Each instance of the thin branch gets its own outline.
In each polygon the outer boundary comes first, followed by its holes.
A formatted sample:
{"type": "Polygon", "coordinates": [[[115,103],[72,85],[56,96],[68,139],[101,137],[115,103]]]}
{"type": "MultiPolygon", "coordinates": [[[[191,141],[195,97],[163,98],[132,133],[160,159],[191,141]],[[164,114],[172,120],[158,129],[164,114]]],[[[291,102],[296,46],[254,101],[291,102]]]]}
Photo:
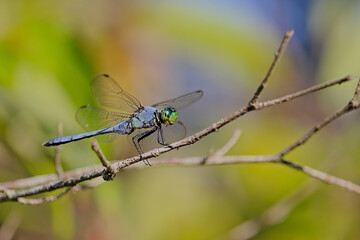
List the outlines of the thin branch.
{"type": "Polygon", "coordinates": [[[96,153],[100,160],[102,164],[107,170],[104,174],[103,177],[104,180],[108,181],[113,180],[113,179],[116,175],[116,174],[111,164],[106,158],[102,152],[100,147],[96,139],[92,139],[91,141],[91,145],[94,152],[96,153]]]}
{"type": "Polygon", "coordinates": [[[249,103],[249,105],[253,105],[257,100],[265,87],[271,75],[275,68],[287,45],[287,44],[292,36],[293,36],[294,32],[293,30],[289,30],[291,31],[287,31],[284,36],[280,46],[278,50],[275,54],[274,60],[273,61],[265,77],[256,91],[253,96],[249,103]]]}
{"type": "Polygon", "coordinates": [[[106,158],[102,152],[98,143],[96,139],[92,139],[91,142],[92,150],[96,153],[100,160],[103,166],[109,169],[111,169],[111,164],[106,158]]]}
{"type": "Polygon", "coordinates": [[[360,185],[358,185],[350,181],[345,180],[341,178],[336,177],[320,171],[307,166],[302,166],[302,171],[309,176],[322,181],[329,184],[336,185],[340,187],[348,190],[348,191],[360,194],[360,185]]]}
{"type": "Polygon", "coordinates": [[[310,93],[311,93],[333,86],[339,84],[339,85],[346,82],[351,81],[358,79],[355,76],[349,75],[343,78],[331,81],[320,84],[315,85],[306,89],[299,91],[295,93],[289,94],[285,96],[275,99],[262,102],[255,103],[255,107],[256,109],[260,109],[271,106],[283,103],[288,102],[296,98],[304,96],[310,93]]]}
{"type": "Polygon", "coordinates": [[[60,189],[66,187],[72,187],[82,182],[90,180],[99,177],[103,175],[104,171],[102,168],[101,170],[97,170],[90,172],[85,173],[82,175],[77,176],[68,178],[63,180],[56,181],[47,183],[43,185],[31,187],[27,189],[13,190],[8,190],[2,194],[0,192],[0,202],[9,201],[17,201],[17,198],[22,197],[24,197],[34,195],[41,193],[53,191],[57,189],[60,189]]]}
{"type": "Polygon", "coordinates": [[[298,140],[282,151],[280,153],[281,156],[283,156],[299,146],[303,145],[308,140],[318,131],[327,125],[345,114],[357,109],[360,105],[356,103],[354,99],[358,96],[360,87],[360,81],[359,81],[354,95],[350,102],[344,107],[332,115],[326,118],[321,122],[308,131],[305,135],[298,140]]]}
{"type": "Polygon", "coordinates": [[[92,139],[91,142],[91,147],[92,149],[96,154],[99,158],[101,162],[101,164],[105,167],[110,170],[112,170],[111,167],[111,163],[107,160],[105,156],[101,150],[101,149],[98,142],[97,143],[96,139],[92,139]]]}
{"type": "MultiPolygon", "coordinates": [[[[282,159],[281,156],[274,154],[276,155],[237,156],[222,156],[216,157],[211,161],[207,161],[205,165],[214,165],[237,164],[262,163],[278,163],[291,168],[299,171],[315,179],[320,180],[331,185],[335,185],[348,190],[354,193],[360,194],[360,186],[350,181],[345,180],[331,175],[321,171],[317,170],[305,165],[302,165],[282,159]]],[[[189,166],[199,165],[203,165],[203,157],[190,157],[188,158],[178,158],[156,159],[152,161],[154,165],[173,165],[173,164],[189,166]]]]}
{"type": "MultiPolygon", "coordinates": [[[[55,182],[59,179],[58,178],[57,174],[53,173],[51,174],[47,174],[34,176],[26,178],[0,183],[0,191],[3,191],[3,189],[9,189],[24,188],[31,187],[42,184],[51,182],[55,182]]],[[[72,170],[65,172],[64,173],[64,178],[70,178],[82,175],[86,175],[91,173],[94,172],[102,171],[103,169],[104,168],[100,165],[92,165],[94,166],[89,166],[72,170]]]]}
{"type": "MultiPolygon", "coordinates": [[[[299,171],[311,177],[325,182],[329,184],[336,185],[355,193],[360,194],[360,186],[356,184],[314,169],[310,167],[293,163],[289,161],[282,160],[278,154],[271,155],[259,155],[237,156],[220,156],[218,157],[212,156],[213,159],[204,163],[204,157],[172,158],[168,158],[164,159],[158,158],[152,160],[153,165],[176,165],[189,166],[212,165],[239,164],[260,163],[278,163],[299,171]]],[[[70,186],[101,176],[104,170],[95,170],[76,177],[70,178],[66,180],[51,183],[22,190],[12,190],[9,192],[4,194],[0,194],[0,202],[9,201],[15,201],[19,197],[34,195],[39,193],[51,191],[60,188],[70,186]]],[[[133,165],[134,168],[140,168],[145,167],[142,165],[133,165]]],[[[125,160],[120,162],[127,161],[125,160]]]]}
{"type": "MultiPolygon", "coordinates": [[[[253,155],[231,156],[214,156],[216,155],[209,157],[209,161],[207,161],[204,165],[203,161],[204,157],[193,157],[179,158],[175,157],[171,158],[156,158],[152,160],[154,166],[159,165],[176,165],[185,166],[208,165],[220,165],[237,164],[270,163],[275,163],[279,162],[279,155],[253,155]]],[[[138,167],[135,164],[134,167],[138,167]]]]}
{"type": "Polygon", "coordinates": [[[58,199],[68,193],[72,188],[70,187],[68,188],[67,188],[59,194],[58,195],[45,197],[44,198],[32,199],[21,197],[17,198],[17,201],[22,204],[27,205],[40,205],[45,203],[52,202],[58,199]]]}
{"type": "Polygon", "coordinates": [[[291,151],[307,142],[315,133],[327,125],[343,115],[349,110],[348,106],[345,107],[341,109],[331,116],[324,119],[323,121],[316,125],[312,128],[302,137],[298,140],[297,140],[292,144],[288,147],[282,151],[281,151],[280,155],[283,156],[290,152],[291,151]]]}
{"type": "MultiPolygon", "coordinates": [[[[280,155],[258,155],[254,156],[248,155],[250,156],[221,156],[211,161],[207,161],[206,165],[214,165],[237,164],[262,163],[279,163],[286,166],[299,171],[315,179],[320,180],[331,185],[335,185],[348,190],[354,193],[360,194],[360,186],[350,181],[345,180],[331,175],[326,173],[312,168],[308,166],[302,165],[285,160],[281,159],[280,155]]],[[[157,159],[153,160],[154,165],[173,165],[173,164],[190,166],[197,165],[203,165],[201,157],[192,157],[190,158],[179,158],[157,159]]]]}
{"type": "Polygon", "coordinates": [[[214,153],[214,156],[223,156],[235,145],[239,138],[242,132],[240,128],[236,128],[232,136],[228,142],[220,149],[214,153]]]}
{"type": "MultiPolygon", "coordinates": [[[[54,163],[56,172],[59,178],[62,178],[64,173],[63,169],[61,165],[60,157],[61,145],[57,145],[56,147],[55,145],[54,163]]],[[[58,137],[61,137],[63,133],[63,126],[61,122],[58,122],[57,127],[58,137]]]]}
{"type": "Polygon", "coordinates": [[[359,104],[358,100],[357,99],[359,95],[360,91],[360,82],[359,82],[356,88],[353,98],[351,100],[351,104],[355,106],[359,104]]]}

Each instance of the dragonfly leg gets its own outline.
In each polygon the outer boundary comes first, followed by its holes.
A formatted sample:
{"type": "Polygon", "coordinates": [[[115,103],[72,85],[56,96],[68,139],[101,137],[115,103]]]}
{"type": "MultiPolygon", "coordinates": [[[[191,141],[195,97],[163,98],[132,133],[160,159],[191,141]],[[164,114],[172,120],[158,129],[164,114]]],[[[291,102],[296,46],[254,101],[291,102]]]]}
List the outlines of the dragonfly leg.
{"type": "MultiPolygon", "coordinates": [[[[142,159],[142,153],[144,153],[143,149],[140,143],[140,141],[154,133],[154,132],[159,128],[155,127],[153,129],[146,131],[134,136],[132,139],[134,146],[135,144],[136,150],[137,150],[139,154],[141,159],[142,159]],[[137,145],[136,143],[137,141],[137,145]]],[[[151,166],[150,164],[147,160],[143,160],[145,164],[151,166]]]]}
{"type": "Polygon", "coordinates": [[[158,129],[157,140],[159,144],[164,146],[168,146],[169,144],[166,143],[165,140],[162,128],[161,127],[158,129]]]}

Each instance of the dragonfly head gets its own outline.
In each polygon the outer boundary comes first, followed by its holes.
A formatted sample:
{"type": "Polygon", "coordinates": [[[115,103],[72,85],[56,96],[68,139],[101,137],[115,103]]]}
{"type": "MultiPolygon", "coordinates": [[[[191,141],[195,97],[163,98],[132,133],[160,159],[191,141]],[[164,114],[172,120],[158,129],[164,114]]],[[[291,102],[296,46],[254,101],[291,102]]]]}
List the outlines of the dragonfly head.
{"type": "Polygon", "coordinates": [[[163,124],[170,125],[174,124],[178,116],[178,112],[172,107],[166,107],[161,111],[160,118],[160,119],[163,124]]]}

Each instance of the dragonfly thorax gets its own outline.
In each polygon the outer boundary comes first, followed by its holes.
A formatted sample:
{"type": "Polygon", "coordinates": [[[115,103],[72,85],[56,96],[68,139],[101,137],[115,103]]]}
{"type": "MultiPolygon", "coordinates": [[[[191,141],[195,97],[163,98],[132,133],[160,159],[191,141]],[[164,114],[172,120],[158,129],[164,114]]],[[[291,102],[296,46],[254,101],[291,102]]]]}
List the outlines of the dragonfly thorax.
{"type": "Polygon", "coordinates": [[[160,117],[160,121],[165,124],[167,125],[171,125],[174,124],[178,116],[178,112],[172,107],[165,107],[161,112],[160,117]]]}
{"type": "Polygon", "coordinates": [[[154,126],[157,125],[157,117],[156,117],[159,112],[156,108],[148,106],[144,106],[141,110],[140,108],[139,111],[134,113],[131,119],[131,123],[134,129],[135,128],[137,129],[142,128],[149,128],[154,126]]]}

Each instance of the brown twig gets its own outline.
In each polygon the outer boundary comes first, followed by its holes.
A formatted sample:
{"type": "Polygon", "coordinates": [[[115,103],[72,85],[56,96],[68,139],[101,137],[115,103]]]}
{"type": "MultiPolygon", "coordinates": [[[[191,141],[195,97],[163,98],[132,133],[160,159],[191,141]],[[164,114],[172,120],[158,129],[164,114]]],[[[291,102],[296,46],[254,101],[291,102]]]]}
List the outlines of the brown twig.
{"type": "Polygon", "coordinates": [[[228,142],[221,148],[213,154],[213,157],[217,158],[215,157],[223,156],[235,145],[239,138],[241,134],[241,130],[240,128],[236,128],[232,136],[228,142]]]}
{"type": "Polygon", "coordinates": [[[48,192],[67,187],[72,187],[80,183],[99,177],[103,175],[104,171],[103,169],[99,170],[96,170],[91,172],[87,172],[81,175],[76,176],[67,178],[65,179],[52,182],[46,183],[42,185],[30,187],[26,189],[14,190],[8,190],[1,194],[0,192],[0,202],[11,201],[17,201],[18,197],[23,197],[35,195],[41,193],[48,192]]]}
{"type": "MultiPolygon", "coordinates": [[[[325,182],[330,184],[339,186],[355,193],[360,194],[360,186],[353,183],[330,175],[307,166],[292,163],[291,162],[283,160],[283,162],[278,154],[272,154],[274,155],[234,156],[222,156],[217,159],[213,159],[210,161],[204,163],[204,158],[202,157],[174,158],[158,159],[153,159],[153,165],[178,165],[187,166],[210,165],[240,164],[259,163],[279,163],[296,170],[298,170],[311,177],[325,182]]],[[[81,175],[69,178],[65,180],[45,184],[41,186],[37,186],[23,190],[12,190],[7,193],[0,194],[0,202],[9,201],[15,201],[19,197],[28,196],[50,191],[61,188],[75,185],[82,182],[101,176],[104,171],[97,168],[100,166],[96,166],[95,170],[87,172],[83,171],[81,175]]],[[[144,167],[141,165],[134,165],[135,168],[144,167]]]]}
{"type": "MultiPolygon", "coordinates": [[[[360,194],[360,186],[350,181],[345,180],[341,178],[336,177],[321,171],[317,170],[305,165],[302,165],[285,160],[284,160],[277,154],[271,154],[273,155],[235,156],[218,156],[220,157],[212,156],[211,161],[207,161],[205,165],[222,165],[233,164],[266,163],[278,163],[291,168],[299,171],[313,178],[324,182],[329,184],[338,186],[347,190],[354,193],[360,194]]],[[[156,159],[152,160],[154,165],[177,165],[190,166],[203,165],[203,157],[189,157],[187,158],[178,158],[156,159]]]]}
{"type": "Polygon", "coordinates": [[[68,193],[68,192],[73,188],[69,187],[67,188],[59,194],[54,196],[50,196],[42,198],[32,199],[22,197],[18,197],[17,200],[20,203],[26,205],[40,205],[45,203],[52,202],[58,199],[68,193]]]}
{"type": "Polygon", "coordinates": [[[340,187],[348,190],[348,191],[360,194],[360,185],[358,185],[350,181],[345,180],[341,178],[336,177],[320,171],[307,166],[302,166],[302,171],[309,176],[322,181],[329,184],[336,185],[340,187]]]}
{"type": "MultiPolygon", "coordinates": [[[[27,178],[19,179],[7,182],[0,183],[0,192],[5,190],[6,189],[26,188],[31,187],[38,185],[40,185],[46,183],[55,182],[59,179],[58,178],[57,174],[53,173],[51,174],[47,174],[29,177],[27,178]]],[[[89,166],[72,170],[65,172],[64,173],[64,178],[70,178],[82,175],[86,175],[90,173],[100,171],[100,173],[103,169],[104,168],[100,165],[96,165],[92,166],[89,166]]]]}
{"type": "MultiPolygon", "coordinates": [[[[242,164],[257,163],[279,163],[291,168],[298,170],[311,177],[325,182],[330,184],[339,186],[352,192],[360,194],[360,186],[353,183],[330,175],[310,167],[297,164],[284,160],[282,160],[279,154],[271,154],[273,155],[240,156],[221,156],[211,155],[211,161],[204,162],[204,157],[172,158],[161,159],[159,158],[153,160],[153,165],[181,165],[185,166],[208,165],[242,164]]],[[[16,200],[18,197],[32,195],[42,192],[46,192],[50,186],[58,186],[58,188],[71,185],[74,182],[81,182],[100,176],[102,172],[99,166],[95,166],[93,170],[89,170],[87,174],[85,170],[78,171],[81,175],[82,176],[75,177],[66,182],[62,181],[51,183],[43,189],[42,188],[34,187],[22,192],[20,191],[8,190],[4,197],[0,195],[0,202],[5,201],[16,200]],[[87,178],[82,178],[83,175],[87,175],[87,178]]],[[[141,165],[133,165],[133,167],[144,167],[141,165]]],[[[232,140],[228,141],[232,143],[232,140]]]]}
{"type": "Polygon", "coordinates": [[[100,147],[96,139],[92,139],[91,141],[91,145],[94,152],[96,153],[100,160],[102,164],[107,170],[104,174],[103,177],[103,179],[107,181],[112,180],[115,176],[116,174],[111,164],[106,158],[102,152],[100,147]]]}
{"type": "Polygon", "coordinates": [[[92,139],[91,142],[92,150],[96,153],[100,160],[103,166],[109,169],[111,169],[111,164],[106,158],[102,152],[100,148],[96,139],[92,139]]]}
{"type": "Polygon", "coordinates": [[[249,103],[250,107],[251,106],[256,102],[267,83],[279,60],[283,53],[291,37],[293,36],[294,32],[295,31],[291,30],[285,33],[285,34],[278,50],[275,54],[274,60],[273,61],[265,77],[257,89],[249,103]]]}
{"type": "Polygon", "coordinates": [[[304,96],[310,93],[311,93],[333,86],[339,84],[339,85],[346,82],[356,80],[357,78],[351,75],[349,75],[343,78],[319,84],[313,86],[297,92],[295,93],[289,94],[285,96],[275,99],[262,102],[260,102],[254,103],[254,107],[257,109],[262,109],[262,108],[271,106],[283,103],[288,102],[296,98],[304,96]]]}
{"type": "Polygon", "coordinates": [[[344,107],[332,115],[326,118],[307,132],[305,135],[291,145],[280,152],[280,155],[283,156],[285,155],[297,147],[304,144],[308,140],[318,131],[327,125],[345,114],[357,109],[359,106],[358,102],[356,100],[360,90],[360,81],[359,81],[356,88],[354,95],[348,104],[344,107]]]}

